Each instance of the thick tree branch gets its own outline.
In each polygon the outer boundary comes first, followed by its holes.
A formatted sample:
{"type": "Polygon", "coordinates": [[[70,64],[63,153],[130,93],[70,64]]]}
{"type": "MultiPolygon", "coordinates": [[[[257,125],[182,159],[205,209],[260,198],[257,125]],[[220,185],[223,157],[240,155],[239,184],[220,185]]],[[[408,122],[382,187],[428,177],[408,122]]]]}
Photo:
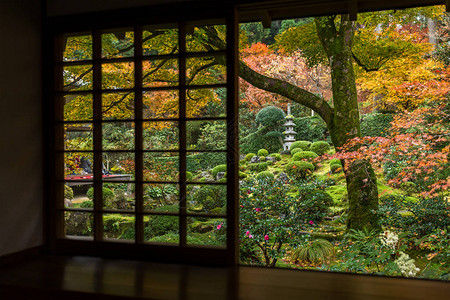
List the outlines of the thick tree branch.
{"type": "Polygon", "coordinates": [[[269,77],[256,72],[250,68],[240,60],[239,65],[239,76],[254,86],[269,92],[278,94],[307,107],[313,110],[320,115],[323,120],[329,125],[332,124],[333,116],[333,108],[322,98],[310,92],[289,83],[285,81],[269,77]]]}
{"type": "MultiPolygon", "coordinates": [[[[246,81],[256,87],[266,91],[278,94],[307,107],[315,111],[328,125],[332,126],[333,114],[333,108],[322,98],[306,90],[282,80],[269,77],[259,73],[253,70],[249,67],[241,60],[239,62],[239,76],[246,81]]],[[[206,31],[207,35],[207,42],[219,49],[225,49],[226,47],[225,42],[219,38],[214,30],[211,29],[206,31]]],[[[225,60],[217,58],[216,61],[226,66],[225,60]]],[[[327,17],[330,18],[334,25],[334,17],[327,17]]]]}

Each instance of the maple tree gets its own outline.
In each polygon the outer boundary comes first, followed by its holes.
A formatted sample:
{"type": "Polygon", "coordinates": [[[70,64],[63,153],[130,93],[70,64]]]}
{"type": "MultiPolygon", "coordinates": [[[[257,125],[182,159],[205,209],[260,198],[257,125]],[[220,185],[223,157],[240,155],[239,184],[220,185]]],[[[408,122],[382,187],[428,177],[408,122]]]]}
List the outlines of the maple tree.
{"type": "MultiPolygon", "coordinates": [[[[394,59],[403,57],[407,52],[415,51],[414,44],[409,41],[404,45],[398,48],[387,47],[384,39],[375,39],[363,44],[359,38],[366,29],[369,33],[373,33],[382,18],[387,18],[386,24],[409,24],[416,18],[424,14],[427,9],[405,10],[401,13],[389,11],[382,14],[373,13],[367,14],[359,20],[359,25],[349,20],[349,15],[319,17],[314,18],[314,22],[285,31],[277,40],[277,44],[283,51],[291,53],[299,49],[309,67],[324,64],[330,68],[333,102],[331,106],[324,98],[285,80],[261,73],[251,68],[243,61],[239,61],[240,77],[256,87],[266,91],[278,94],[303,105],[315,111],[326,123],[334,146],[338,148],[343,146],[349,141],[360,136],[359,112],[354,63],[367,72],[377,71],[394,59]],[[369,55],[360,55],[368,51],[369,55]],[[374,61],[378,65],[370,66],[374,61]]],[[[349,212],[347,225],[349,229],[378,228],[378,221],[375,212],[378,206],[378,194],[375,174],[368,159],[347,160],[345,170],[349,200],[349,212]]],[[[224,42],[217,35],[213,27],[203,29],[208,38],[208,43],[225,49],[224,42]]],[[[386,26],[395,32],[395,27],[386,26]]]]}
{"type": "MultiPolygon", "coordinates": [[[[285,55],[278,53],[262,43],[257,43],[240,50],[241,59],[251,68],[256,71],[267,76],[283,80],[295,85],[300,86],[320,96],[328,101],[331,99],[331,82],[329,76],[329,71],[327,67],[322,65],[311,67],[307,65],[299,50],[285,55]]],[[[255,112],[265,106],[270,105],[276,105],[286,110],[288,100],[284,97],[258,88],[241,79],[240,84],[240,91],[244,94],[241,98],[241,102],[247,102],[249,110],[255,112]]]]}

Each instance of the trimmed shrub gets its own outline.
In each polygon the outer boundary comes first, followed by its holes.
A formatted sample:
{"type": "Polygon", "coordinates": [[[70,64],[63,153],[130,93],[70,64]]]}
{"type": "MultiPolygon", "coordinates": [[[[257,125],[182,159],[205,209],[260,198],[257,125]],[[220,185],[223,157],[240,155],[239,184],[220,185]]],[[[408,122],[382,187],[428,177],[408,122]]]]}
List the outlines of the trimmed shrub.
{"type": "Polygon", "coordinates": [[[333,174],[334,173],[342,172],[343,170],[342,166],[339,164],[334,164],[330,166],[330,170],[333,174]]]}
{"type": "Polygon", "coordinates": [[[306,178],[307,176],[311,174],[314,169],[315,168],[313,164],[308,162],[302,161],[295,161],[288,163],[285,167],[285,172],[289,175],[294,177],[298,179],[306,178]]]}
{"type": "Polygon", "coordinates": [[[335,159],[337,158],[330,160],[329,164],[330,166],[334,165],[338,165],[342,166],[342,164],[340,159],[335,159]]]}
{"type": "Polygon", "coordinates": [[[67,185],[64,185],[64,198],[71,200],[72,200],[74,196],[74,192],[73,192],[72,188],[67,185]]]}
{"type": "Polygon", "coordinates": [[[255,156],[257,155],[253,153],[249,153],[245,155],[245,161],[249,161],[255,156]]]}
{"type": "Polygon", "coordinates": [[[290,147],[291,152],[294,149],[299,148],[304,151],[309,151],[312,143],[308,141],[297,141],[293,143],[292,143],[290,147]]]}
{"type": "Polygon", "coordinates": [[[386,137],[388,134],[389,128],[391,128],[391,124],[389,123],[393,121],[393,114],[372,113],[370,114],[366,114],[361,117],[361,135],[364,136],[379,137],[377,136],[386,137]]]}
{"type": "Polygon", "coordinates": [[[285,115],[283,111],[279,108],[272,106],[267,106],[262,109],[257,113],[255,121],[263,126],[274,126],[281,125],[281,122],[285,119],[285,115]]]}
{"type": "MultiPolygon", "coordinates": [[[[201,206],[203,211],[209,212],[212,209],[218,207],[223,207],[225,203],[226,199],[226,187],[222,186],[202,185],[195,191],[191,193],[188,197],[188,201],[192,201],[197,206],[201,206]]],[[[222,178],[225,179],[227,178],[222,178]]]]}
{"type": "Polygon", "coordinates": [[[211,172],[214,177],[215,179],[217,175],[220,172],[226,172],[227,170],[227,165],[225,164],[221,164],[223,165],[219,165],[213,168],[211,172]]]}
{"type": "Polygon", "coordinates": [[[295,153],[292,158],[293,161],[309,160],[307,161],[313,160],[319,156],[314,152],[310,151],[301,151],[296,153],[295,153]]]}
{"type": "Polygon", "coordinates": [[[299,152],[304,151],[300,148],[295,148],[291,150],[290,153],[292,155],[293,155],[299,152]]]}
{"type": "Polygon", "coordinates": [[[260,149],[257,154],[257,155],[261,157],[261,156],[264,157],[268,156],[269,152],[265,149],[260,149]]]}
{"type": "Polygon", "coordinates": [[[266,179],[270,179],[268,180],[274,179],[274,174],[272,172],[268,171],[265,171],[261,172],[256,175],[256,179],[261,180],[266,179]]]}
{"type": "Polygon", "coordinates": [[[276,159],[276,161],[280,161],[282,157],[281,156],[279,153],[273,153],[268,156],[273,157],[276,159]]]}
{"type": "Polygon", "coordinates": [[[240,139],[240,149],[241,153],[257,153],[260,149],[264,148],[270,152],[278,152],[282,147],[279,137],[274,136],[268,133],[273,131],[269,128],[263,127],[265,128],[260,128],[255,132],[250,133],[250,134],[240,139]]]}
{"type": "Polygon", "coordinates": [[[261,162],[262,162],[266,161],[266,157],[265,156],[261,156],[259,157],[260,161],[261,162]]]}
{"type": "MultiPolygon", "coordinates": [[[[114,193],[111,189],[104,187],[103,188],[103,193],[102,197],[103,199],[103,203],[104,207],[109,208],[113,208],[113,204],[115,197],[114,193]]],[[[93,200],[94,196],[94,188],[92,187],[90,188],[89,188],[86,194],[87,197],[91,200],[93,200]]]]}
{"type": "Polygon", "coordinates": [[[312,151],[319,155],[319,156],[324,154],[330,150],[331,148],[328,142],[323,141],[319,141],[311,144],[311,151],[312,151]]]}
{"type": "Polygon", "coordinates": [[[248,167],[251,171],[260,172],[267,170],[268,166],[267,162],[262,162],[260,163],[250,164],[248,167]]]}

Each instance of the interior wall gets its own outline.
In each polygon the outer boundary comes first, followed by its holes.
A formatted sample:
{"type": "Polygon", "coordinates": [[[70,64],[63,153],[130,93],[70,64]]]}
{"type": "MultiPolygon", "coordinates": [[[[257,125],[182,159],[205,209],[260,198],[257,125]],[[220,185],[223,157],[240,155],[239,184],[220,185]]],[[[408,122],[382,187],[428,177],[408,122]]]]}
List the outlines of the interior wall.
{"type": "Polygon", "coordinates": [[[17,252],[43,244],[43,189],[42,166],[41,67],[41,0],[0,0],[0,37],[1,41],[0,54],[0,157],[0,256],[17,252]]]}

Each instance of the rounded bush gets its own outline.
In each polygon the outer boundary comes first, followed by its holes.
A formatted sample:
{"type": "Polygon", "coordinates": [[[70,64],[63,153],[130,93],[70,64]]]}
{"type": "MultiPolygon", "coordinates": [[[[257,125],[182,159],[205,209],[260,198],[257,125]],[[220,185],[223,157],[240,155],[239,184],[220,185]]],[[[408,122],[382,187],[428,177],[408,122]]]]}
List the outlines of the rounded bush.
{"type": "Polygon", "coordinates": [[[260,163],[250,164],[248,167],[251,171],[260,172],[267,170],[268,166],[267,162],[262,162],[260,163]]]}
{"type": "Polygon", "coordinates": [[[294,149],[299,148],[303,150],[304,151],[309,151],[312,143],[308,141],[297,141],[293,143],[292,143],[290,147],[291,152],[294,149]]]}
{"type": "Polygon", "coordinates": [[[269,179],[274,179],[274,174],[272,172],[268,171],[265,171],[261,172],[256,175],[256,179],[260,180],[269,179]]]}
{"type": "Polygon", "coordinates": [[[341,159],[331,159],[329,163],[330,167],[333,165],[338,165],[342,166],[342,164],[340,160],[341,159]]]}
{"type": "Polygon", "coordinates": [[[295,161],[288,163],[285,167],[285,172],[289,175],[298,178],[305,178],[309,175],[311,174],[314,169],[314,165],[311,163],[303,161],[295,161]]]}
{"type": "Polygon", "coordinates": [[[191,172],[187,171],[186,174],[186,180],[188,181],[192,181],[193,179],[193,174],[191,172]]]}
{"type": "Polygon", "coordinates": [[[283,111],[279,108],[272,106],[267,106],[259,111],[256,116],[256,123],[260,124],[264,126],[275,126],[279,124],[285,119],[285,115],[283,111]]]}
{"type": "Polygon", "coordinates": [[[282,157],[281,156],[279,153],[273,153],[268,156],[273,157],[276,159],[276,161],[280,161],[282,157]]]}
{"type": "Polygon", "coordinates": [[[64,198],[71,200],[72,200],[74,196],[74,192],[73,192],[72,188],[67,185],[64,185],[64,198]]]}
{"type": "Polygon", "coordinates": [[[293,161],[310,160],[312,160],[318,157],[319,156],[315,153],[311,151],[302,151],[295,153],[292,158],[293,161]]]}
{"type": "Polygon", "coordinates": [[[336,173],[341,172],[343,171],[342,166],[339,164],[334,164],[330,166],[330,169],[332,173],[336,173]]]}
{"type": "MultiPolygon", "coordinates": [[[[115,198],[114,192],[110,189],[105,187],[103,187],[103,193],[102,197],[103,199],[103,203],[104,207],[109,208],[113,208],[113,202],[115,198]]],[[[91,200],[93,200],[94,196],[94,188],[92,187],[90,188],[89,188],[86,194],[87,197],[91,200]]]]}
{"type": "Polygon", "coordinates": [[[265,149],[260,149],[257,154],[257,155],[261,157],[261,156],[265,157],[268,156],[269,152],[265,149]]]}
{"type": "Polygon", "coordinates": [[[330,144],[324,141],[319,141],[311,144],[311,151],[312,151],[319,155],[322,155],[329,151],[331,149],[330,144]]]}
{"type": "Polygon", "coordinates": [[[292,155],[293,155],[299,152],[304,151],[300,148],[295,148],[291,150],[290,153],[292,155]]]}
{"type": "Polygon", "coordinates": [[[215,178],[219,172],[226,172],[227,170],[227,165],[225,164],[221,164],[223,165],[219,165],[213,168],[211,172],[214,177],[215,178]]]}
{"type": "Polygon", "coordinates": [[[253,153],[249,153],[245,156],[245,160],[248,161],[249,161],[255,156],[257,155],[253,153]]]}

